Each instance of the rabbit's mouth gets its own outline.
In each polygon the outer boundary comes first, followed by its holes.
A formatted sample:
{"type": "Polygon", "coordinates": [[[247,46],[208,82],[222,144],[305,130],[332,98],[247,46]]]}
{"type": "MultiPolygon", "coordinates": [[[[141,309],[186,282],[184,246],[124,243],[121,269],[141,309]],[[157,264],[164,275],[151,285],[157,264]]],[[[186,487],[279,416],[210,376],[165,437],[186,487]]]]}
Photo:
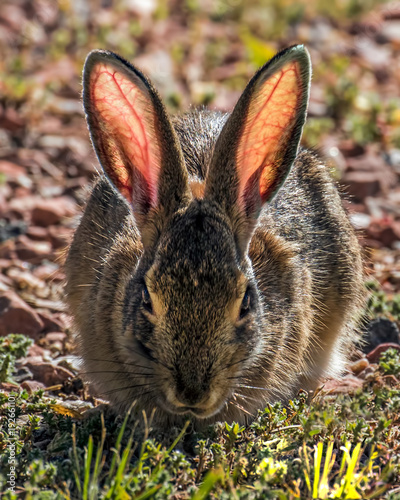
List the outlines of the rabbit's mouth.
{"type": "Polygon", "coordinates": [[[206,410],[199,408],[187,406],[188,407],[176,408],[174,409],[174,413],[181,415],[182,414],[190,414],[196,417],[201,418],[206,412],[206,410]]]}
{"type": "Polygon", "coordinates": [[[172,412],[168,411],[177,415],[191,415],[199,419],[204,419],[208,418],[212,416],[219,411],[219,408],[213,409],[205,409],[194,407],[175,407],[172,412]]]}
{"type": "Polygon", "coordinates": [[[167,401],[163,401],[160,405],[163,409],[169,413],[177,415],[191,415],[199,419],[205,419],[211,417],[217,413],[218,413],[220,409],[220,405],[213,405],[209,407],[175,405],[167,401]]]}

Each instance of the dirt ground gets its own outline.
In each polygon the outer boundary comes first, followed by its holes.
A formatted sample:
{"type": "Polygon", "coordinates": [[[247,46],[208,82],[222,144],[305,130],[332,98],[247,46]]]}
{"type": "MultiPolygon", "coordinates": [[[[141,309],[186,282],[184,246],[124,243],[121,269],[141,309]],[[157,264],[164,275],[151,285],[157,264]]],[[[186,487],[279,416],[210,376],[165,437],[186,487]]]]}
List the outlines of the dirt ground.
{"type": "Polygon", "coordinates": [[[296,43],[305,43],[311,54],[314,70],[308,121],[303,140],[304,146],[317,148],[332,167],[364,249],[366,273],[392,301],[400,290],[400,4],[383,2],[330,2],[330,7],[320,2],[245,2],[206,2],[201,6],[195,2],[113,1],[90,1],[2,0],[0,12],[0,196],[0,334],[23,333],[35,340],[18,381],[29,390],[61,384],[75,373],[76,364],[71,322],[63,303],[63,258],[98,165],[90,144],[80,100],[82,66],[87,53],[94,48],[108,48],[132,61],[152,79],[172,113],[192,105],[208,105],[218,109],[231,110],[251,74],[280,48],[296,43]]]}

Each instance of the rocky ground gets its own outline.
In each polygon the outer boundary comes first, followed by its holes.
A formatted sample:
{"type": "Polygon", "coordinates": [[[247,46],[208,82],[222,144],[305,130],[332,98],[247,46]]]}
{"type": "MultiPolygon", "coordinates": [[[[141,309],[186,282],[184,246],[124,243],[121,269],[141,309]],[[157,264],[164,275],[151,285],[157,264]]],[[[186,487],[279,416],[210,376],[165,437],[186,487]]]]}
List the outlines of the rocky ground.
{"type": "Polygon", "coordinates": [[[313,61],[314,75],[308,121],[303,140],[305,146],[318,148],[331,166],[364,250],[366,273],[372,295],[364,324],[369,337],[368,355],[356,354],[348,376],[343,382],[329,381],[324,389],[329,393],[354,391],[375,373],[380,353],[390,344],[399,347],[400,284],[400,4],[383,2],[321,2],[272,2],[210,1],[201,6],[195,2],[99,1],[2,0],[0,13],[0,203],[0,335],[6,343],[8,334],[21,333],[34,340],[26,355],[18,360],[12,376],[3,368],[0,388],[6,392],[21,387],[30,393],[40,388],[50,395],[65,400],[87,400],[92,404],[78,376],[78,359],[74,351],[75,341],[70,319],[63,303],[63,258],[98,165],[90,145],[80,101],[80,75],[85,56],[91,48],[108,48],[131,60],[152,78],[172,113],[192,103],[230,110],[253,72],[279,49],[294,43],[306,43],[313,61]]]}

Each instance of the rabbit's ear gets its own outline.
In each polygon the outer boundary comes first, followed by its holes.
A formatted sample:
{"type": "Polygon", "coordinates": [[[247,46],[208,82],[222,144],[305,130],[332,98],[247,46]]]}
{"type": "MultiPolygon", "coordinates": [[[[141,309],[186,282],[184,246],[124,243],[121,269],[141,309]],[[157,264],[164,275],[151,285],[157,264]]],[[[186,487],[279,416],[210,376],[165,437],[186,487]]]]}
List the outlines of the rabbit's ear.
{"type": "Polygon", "coordinates": [[[311,66],[307,50],[302,46],[294,46],[279,53],[255,74],[243,93],[223,129],[218,139],[210,166],[205,195],[220,203],[229,212],[232,208],[237,209],[248,218],[256,218],[263,203],[269,201],[277,191],[285,179],[296,156],[304,122],[308,103],[311,66]]]}
{"type": "Polygon", "coordinates": [[[188,194],[187,174],[178,140],[159,96],[148,80],[134,67],[112,52],[97,50],[91,52],[86,59],[83,76],[83,99],[88,125],[95,151],[106,174],[120,192],[131,204],[136,215],[142,216],[147,214],[152,207],[160,209],[164,212],[172,212],[188,194]]]}

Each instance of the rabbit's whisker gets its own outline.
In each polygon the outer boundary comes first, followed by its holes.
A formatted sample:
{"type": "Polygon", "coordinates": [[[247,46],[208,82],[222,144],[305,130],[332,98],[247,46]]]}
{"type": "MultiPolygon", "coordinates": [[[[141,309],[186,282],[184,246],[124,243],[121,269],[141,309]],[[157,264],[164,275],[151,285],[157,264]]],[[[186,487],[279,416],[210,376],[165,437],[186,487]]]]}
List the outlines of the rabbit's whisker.
{"type": "Polygon", "coordinates": [[[236,402],[230,401],[230,405],[231,404],[239,410],[244,413],[250,416],[250,417],[254,417],[254,415],[247,411],[243,406],[236,402]]]}
{"type": "Polygon", "coordinates": [[[259,387],[247,385],[243,385],[241,384],[237,386],[240,388],[252,389],[259,390],[269,392],[271,392],[271,389],[263,387],[259,387]]]}
{"type": "Polygon", "coordinates": [[[234,362],[228,364],[221,370],[220,371],[231,368],[232,367],[236,365],[241,363],[245,363],[248,359],[249,361],[249,357],[246,357],[234,362]]]}
{"type": "Polygon", "coordinates": [[[247,400],[257,402],[259,402],[259,399],[251,397],[251,396],[240,394],[242,393],[235,392],[235,396],[237,396],[239,398],[243,399],[247,401],[247,400]]]}
{"type": "MultiPolygon", "coordinates": [[[[140,384],[117,388],[112,390],[100,393],[102,395],[106,395],[112,393],[130,389],[135,389],[141,387],[148,387],[152,384],[148,383],[144,383],[146,384],[140,384]]],[[[140,397],[143,394],[139,394],[140,397]]]]}
{"type": "Polygon", "coordinates": [[[148,373],[150,374],[138,372],[122,371],[104,370],[100,370],[98,371],[91,371],[79,372],[79,375],[101,374],[118,374],[126,376],[127,375],[137,377],[153,378],[155,377],[154,373],[148,373]]]}
{"type": "Polygon", "coordinates": [[[85,258],[85,259],[95,263],[97,264],[99,263],[98,260],[92,258],[86,255],[85,258]]]}
{"type": "MultiPolygon", "coordinates": [[[[140,397],[142,397],[144,396],[155,392],[154,388],[153,390],[146,391],[140,394],[140,397]]],[[[132,400],[131,396],[130,398],[127,398],[122,401],[119,402],[119,404],[123,406],[125,403],[133,401],[132,400]]],[[[154,401],[155,397],[153,397],[149,399],[148,402],[150,404],[154,401]]]]}
{"type": "MultiPolygon", "coordinates": [[[[94,361],[104,363],[114,363],[120,365],[121,365],[121,361],[116,361],[108,359],[89,358],[85,358],[89,361],[94,361]]],[[[151,370],[151,367],[147,366],[144,366],[136,363],[132,363],[124,361],[123,364],[129,366],[134,366],[134,367],[146,369],[151,370]]]]}
{"type": "Polygon", "coordinates": [[[114,341],[115,343],[116,344],[141,357],[145,359],[154,363],[159,363],[159,361],[149,357],[149,356],[133,348],[132,345],[128,345],[128,344],[116,341],[114,341]]]}
{"type": "Polygon", "coordinates": [[[127,345],[120,342],[114,342],[117,344],[125,348],[129,351],[140,356],[148,361],[149,361],[155,364],[159,364],[169,370],[171,369],[166,365],[166,364],[159,360],[152,358],[151,358],[143,353],[141,353],[135,349],[130,345],[127,345]]]}

